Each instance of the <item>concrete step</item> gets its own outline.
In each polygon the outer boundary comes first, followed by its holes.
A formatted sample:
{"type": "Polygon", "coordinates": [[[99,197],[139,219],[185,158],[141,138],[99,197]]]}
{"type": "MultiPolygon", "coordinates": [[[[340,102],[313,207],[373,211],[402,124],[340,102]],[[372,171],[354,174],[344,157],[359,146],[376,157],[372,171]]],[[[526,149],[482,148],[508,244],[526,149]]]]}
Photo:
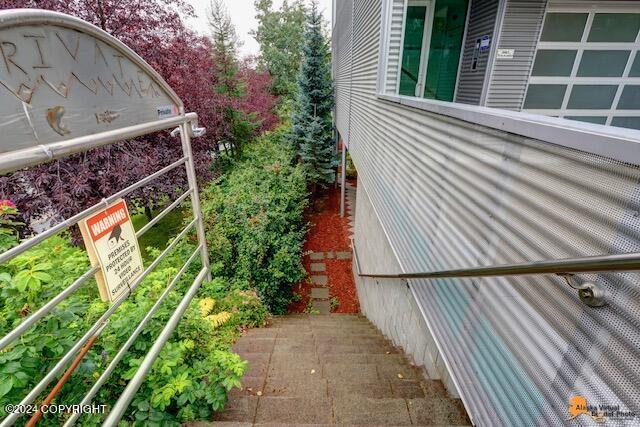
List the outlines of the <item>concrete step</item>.
{"type": "Polygon", "coordinates": [[[311,298],[322,299],[328,299],[330,296],[329,292],[329,288],[325,287],[314,287],[312,288],[311,289],[311,298]]]}
{"type": "Polygon", "coordinates": [[[258,406],[255,419],[255,423],[273,423],[281,425],[286,424],[332,424],[332,402],[327,398],[321,398],[317,396],[311,397],[262,397],[258,406]]]}
{"type": "MultiPolygon", "coordinates": [[[[233,426],[354,425],[470,425],[460,400],[448,398],[442,382],[428,379],[422,370],[411,365],[403,353],[390,342],[362,316],[346,315],[302,315],[273,317],[270,327],[248,331],[233,347],[248,363],[247,371],[241,382],[242,390],[233,389],[229,395],[230,399],[223,412],[215,413],[214,425],[233,426]]],[[[191,427],[210,425],[200,423],[191,427]]]]}
{"type": "Polygon", "coordinates": [[[405,399],[397,398],[373,398],[354,395],[344,395],[339,399],[334,399],[334,415],[336,424],[359,425],[373,425],[377,426],[386,425],[411,425],[411,419],[405,399]]]}

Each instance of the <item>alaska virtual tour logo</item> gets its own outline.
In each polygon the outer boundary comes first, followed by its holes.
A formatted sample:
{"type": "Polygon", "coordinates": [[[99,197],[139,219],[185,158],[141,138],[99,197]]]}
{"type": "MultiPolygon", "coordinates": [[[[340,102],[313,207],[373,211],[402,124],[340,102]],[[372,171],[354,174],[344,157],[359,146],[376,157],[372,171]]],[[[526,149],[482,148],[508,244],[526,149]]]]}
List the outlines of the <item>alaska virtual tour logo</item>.
{"type": "Polygon", "coordinates": [[[640,412],[622,408],[620,404],[588,404],[586,398],[580,395],[571,397],[568,408],[569,416],[568,420],[572,420],[577,418],[580,416],[586,416],[591,417],[595,422],[604,423],[608,420],[640,420],[640,412]]]}

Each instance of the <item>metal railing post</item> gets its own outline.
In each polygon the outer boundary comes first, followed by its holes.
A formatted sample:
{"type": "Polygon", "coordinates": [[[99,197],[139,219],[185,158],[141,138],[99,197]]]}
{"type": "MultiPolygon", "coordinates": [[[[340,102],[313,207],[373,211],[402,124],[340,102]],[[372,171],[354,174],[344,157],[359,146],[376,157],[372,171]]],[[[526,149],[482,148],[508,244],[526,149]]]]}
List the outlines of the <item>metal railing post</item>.
{"type": "Polygon", "coordinates": [[[164,346],[171,336],[194,297],[198,290],[204,278],[209,272],[203,268],[200,272],[191,286],[180,302],[178,306],[143,360],[133,377],[129,382],[109,413],[102,425],[111,427],[116,426],[125,413],[136,393],[142,384],[164,346]]]}
{"type": "Polygon", "coordinates": [[[346,181],[346,145],[343,139],[341,142],[342,147],[341,154],[341,181],[340,210],[340,216],[343,217],[345,216],[345,205],[346,187],[345,189],[346,181]]]}
{"type": "Polygon", "coordinates": [[[180,125],[180,136],[184,155],[187,159],[185,165],[189,189],[192,190],[191,195],[192,208],[194,217],[198,219],[196,227],[198,239],[201,246],[201,255],[203,266],[207,270],[206,277],[207,282],[211,280],[210,265],[208,250],[206,242],[206,237],[202,215],[193,156],[190,140],[190,122],[185,122],[180,125]]]}

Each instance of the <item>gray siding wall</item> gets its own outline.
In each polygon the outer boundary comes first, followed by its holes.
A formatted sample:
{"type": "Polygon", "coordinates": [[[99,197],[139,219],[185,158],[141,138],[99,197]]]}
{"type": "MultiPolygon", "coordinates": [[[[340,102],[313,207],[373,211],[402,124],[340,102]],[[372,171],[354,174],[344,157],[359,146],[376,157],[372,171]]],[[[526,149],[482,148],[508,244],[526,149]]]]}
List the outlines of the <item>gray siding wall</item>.
{"type": "Polygon", "coordinates": [[[352,14],[353,0],[336,0],[336,6],[334,32],[332,39],[333,75],[335,91],[335,103],[336,123],[340,123],[338,130],[343,141],[348,145],[349,139],[348,127],[351,95],[352,37],[352,14]]]}
{"type": "Polygon", "coordinates": [[[455,101],[468,104],[480,105],[490,51],[490,50],[480,53],[478,64],[476,69],[472,71],[472,63],[477,39],[487,35],[491,37],[493,45],[495,24],[499,7],[499,0],[472,0],[469,13],[467,30],[461,65],[459,73],[459,78],[455,101]]]}
{"type": "Polygon", "coordinates": [[[531,70],[544,16],[547,0],[508,0],[505,11],[498,43],[498,49],[515,49],[514,59],[495,59],[491,76],[486,106],[519,111],[523,105],[527,84],[531,70]]]}
{"type": "Polygon", "coordinates": [[[396,93],[397,84],[399,76],[402,35],[404,16],[404,0],[393,0],[390,19],[387,64],[387,72],[385,86],[385,93],[392,94],[396,93]]]}
{"type": "MultiPolygon", "coordinates": [[[[380,0],[355,0],[352,63],[339,66],[353,69],[351,82],[338,81],[338,96],[351,98],[351,118],[338,111],[337,125],[342,135],[350,134],[349,149],[363,185],[400,268],[405,272],[425,271],[613,253],[640,252],[640,167],[619,161],[441,115],[380,99],[376,93],[380,31],[380,0]],[[339,91],[350,86],[349,96],[339,91]]],[[[596,281],[609,295],[607,306],[592,310],[580,302],[575,291],[554,275],[409,281],[410,289],[468,410],[476,425],[564,425],[568,400],[572,393],[584,395],[589,402],[615,402],[628,409],[640,408],[640,369],[637,345],[640,340],[640,273],[631,272],[622,274],[579,275],[578,279],[596,281]]],[[[356,245],[366,237],[367,228],[356,225],[356,245]]],[[[371,303],[366,310],[371,319],[382,319],[373,312],[382,308],[371,303]]],[[[341,32],[346,28],[336,25],[335,40],[347,40],[341,32]]],[[[521,115],[523,126],[533,126],[526,115],[521,115]]],[[[465,105],[463,111],[483,111],[465,105]]],[[[565,121],[557,120],[557,127],[562,128],[565,121]]],[[[343,69],[336,73],[349,76],[343,69]]]]}
{"type": "MultiPolygon", "coordinates": [[[[458,396],[457,391],[444,364],[415,299],[405,281],[367,278],[358,277],[354,272],[358,295],[362,312],[397,346],[402,347],[415,365],[423,367],[431,380],[441,379],[451,396],[458,396]]],[[[364,187],[358,184],[357,193],[355,244],[358,251],[358,258],[363,271],[372,272],[380,271],[391,272],[401,272],[400,267],[364,187]]]]}

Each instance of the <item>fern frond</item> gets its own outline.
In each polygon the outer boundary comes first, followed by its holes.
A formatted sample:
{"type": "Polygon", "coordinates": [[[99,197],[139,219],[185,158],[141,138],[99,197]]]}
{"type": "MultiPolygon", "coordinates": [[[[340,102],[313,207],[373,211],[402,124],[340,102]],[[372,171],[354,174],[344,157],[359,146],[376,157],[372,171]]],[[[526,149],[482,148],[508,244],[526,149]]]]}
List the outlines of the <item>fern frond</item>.
{"type": "Polygon", "coordinates": [[[228,321],[231,317],[231,313],[224,311],[219,313],[206,316],[205,319],[206,320],[210,322],[214,328],[217,328],[228,321]]]}
{"type": "Polygon", "coordinates": [[[215,300],[212,298],[205,298],[201,300],[198,303],[200,311],[202,317],[205,317],[210,314],[213,309],[215,305],[215,300]]]}

